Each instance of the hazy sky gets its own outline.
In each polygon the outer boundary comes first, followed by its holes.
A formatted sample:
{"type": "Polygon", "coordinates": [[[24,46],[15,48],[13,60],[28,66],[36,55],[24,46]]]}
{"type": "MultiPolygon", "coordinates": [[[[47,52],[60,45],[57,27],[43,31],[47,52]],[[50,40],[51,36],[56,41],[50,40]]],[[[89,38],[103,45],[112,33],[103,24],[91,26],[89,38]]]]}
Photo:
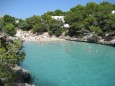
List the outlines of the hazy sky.
{"type": "Polygon", "coordinates": [[[115,0],[0,0],[0,16],[3,16],[4,14],[8,14],[18,18],[25,18],[29,17],[33,15],[41,15],[46,12],[49,11],[53,11],[57,9],[59,9],[63,11],[67,11],[71,8],[77,5],[77,4],[81,4],[84,5],[88,2],[92,2],[91,1],[98,3],[105,1],[108,1],[114,4],[115,4],[115,0]]]}

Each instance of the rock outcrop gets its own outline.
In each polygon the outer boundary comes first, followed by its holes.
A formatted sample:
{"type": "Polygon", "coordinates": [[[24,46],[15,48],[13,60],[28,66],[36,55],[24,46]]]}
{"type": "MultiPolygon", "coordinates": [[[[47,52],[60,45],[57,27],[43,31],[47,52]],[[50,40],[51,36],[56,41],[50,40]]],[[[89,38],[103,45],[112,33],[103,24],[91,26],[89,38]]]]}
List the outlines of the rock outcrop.
{"type": "Polygon", "coordinates": [[[31,76],[29,72],[30,71],[28,71],[24,69],[19,66],[17,66],[14,68],[12,69],[15,70],[17,75],[18,75],[17,82],[20,83],[29,83],[31,80],[31,76]]]}
{"type": "Polygon", "coordinates": [[[91,36],[93,37],[89,37],[87,38],[87,42],[93,43],[97,43],[99,41],[99,37],[95,36],[91,36]]]}

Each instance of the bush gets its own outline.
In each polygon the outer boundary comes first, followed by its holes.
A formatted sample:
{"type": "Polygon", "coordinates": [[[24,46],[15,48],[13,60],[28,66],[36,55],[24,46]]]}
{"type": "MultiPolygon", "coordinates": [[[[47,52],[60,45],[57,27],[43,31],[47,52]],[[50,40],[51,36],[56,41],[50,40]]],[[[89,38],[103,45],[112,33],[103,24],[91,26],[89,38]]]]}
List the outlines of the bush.
{"type": "Polygon", "coordinates": [[[4,23],[2,19],[0,19],[0,31],[2,31],[3,26],[3,22],[4,23]]]}
{"type": "Polygon", "coordinates": [[[18,25],[18,29],[19,28],[23,30],[29,30],[30,29],[30,25],[25,21],[24,22],[20,22],[18,25]]]}
{"type": "Polygon", "coordinates": [[[33,25],[33,27],[32,32],[35,33],[36,32],[42,34],[42,33],[47,31],[47,27],[46,24],[42,23],[40,23],[33,25]]]}
{"type": "Polygon", "coordinates": [[[60,30],[55,31],[55,34],[58,38],[61,34],[62,36],[62,29],[58,29],[60,30]]]}
{"type": "Polygon", "coordinates": [[[7,24],[4,28],[5,33],[11,36],[14,36],[16,34],[16,30],[13,24],[7,24]]]}
{"type": "Polygon", "coordinates": [[[93,32],[94,32],[98,35],[102,35],[103,34],[102,29],[99,28],[101,27],[93,26],[89,26],[90,31],[93,32]]]}

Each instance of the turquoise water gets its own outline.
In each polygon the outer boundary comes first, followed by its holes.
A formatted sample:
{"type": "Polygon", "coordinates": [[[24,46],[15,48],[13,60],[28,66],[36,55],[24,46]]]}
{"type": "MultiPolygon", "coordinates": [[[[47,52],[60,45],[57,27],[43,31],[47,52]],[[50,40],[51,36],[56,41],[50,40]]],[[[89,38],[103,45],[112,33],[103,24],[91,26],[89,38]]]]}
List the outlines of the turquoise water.
{"type": "Polygon", "coordinates": [[[24,49],[26,53],[26,58],[22,64],[23,65],[21,66],[30,71],[33,77],[33,82],[35,85],[36,86],[115,86],[115,48],[113,47],[103,45],[87,43],[77,42],[66,41],[62,41],[60,42],[44,42],[40,43],[34,42],[24,42],[24,49]]]}

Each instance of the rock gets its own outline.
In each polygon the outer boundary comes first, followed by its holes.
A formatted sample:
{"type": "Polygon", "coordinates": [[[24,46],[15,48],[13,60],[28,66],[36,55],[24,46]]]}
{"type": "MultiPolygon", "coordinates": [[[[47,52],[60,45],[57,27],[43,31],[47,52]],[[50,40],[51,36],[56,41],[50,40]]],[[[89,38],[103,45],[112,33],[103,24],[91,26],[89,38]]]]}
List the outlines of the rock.
{"type": "Polygon", "coordinates": [[[77,38],[70,38],[70,41],[77,41],[77,38]]]}
{"type": "Polygon", "coordinates": [[[67,36],[63,39],[68,40],[70,40],[71,37],[69,36],[67,36]]]}
{"type": "Polygon", "coordinates": [[[20,67],[21,66],[17,66],[14,68],[12,69],[15,70],[17,75],[18,75],[17,82],[18,82],[21,83],[19,82],[24,83],[29,83],[31,81],[31,77],[30,73],[26,70],[20,67]]]}
{"type": "Polygon", "coordinates": [[[6,78],[0,78],[0,86],[3,86],[4,84],[7,80],[6,78]]]}
{"type": "Polygon", "coordinates": [[[34,86],[36,85],[32,85],[25,83],[16,83],[13,85],[18,86],[34,86]]]}
{"type": "Polygon", "coordinates": [[[99,41],[99,37],[95,36],[91,36],[93,37],[89,37],[87,38],[87,42],[93,43],[97,43],[99,41]]]}
{"type": "Polygon", "coordinates": [[[115,39],[114,39],[110,41],[110,44],[113,46],[115,46],[115,39]]]}
{"type": "Polygon", "coordinates": [[[24,82],[30,82],[31,78],[31,76],[29,72],[27,70],[23,69],[22,70],[22,75],[24,82]]]}

